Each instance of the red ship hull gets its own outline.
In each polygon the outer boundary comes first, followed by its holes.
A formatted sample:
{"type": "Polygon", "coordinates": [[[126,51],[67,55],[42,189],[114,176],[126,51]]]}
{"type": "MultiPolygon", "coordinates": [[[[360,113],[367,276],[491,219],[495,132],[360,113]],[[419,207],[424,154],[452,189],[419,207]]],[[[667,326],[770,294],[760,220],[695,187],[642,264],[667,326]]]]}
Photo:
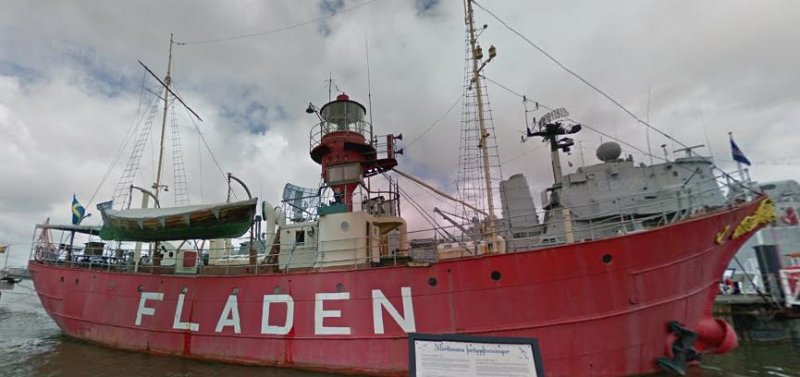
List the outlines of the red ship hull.
{"type": "Polygon", "coordinates": [[[535,250],[444,261],[421,267],[387,267],[345,271],[225,276],[124,273],[82,269],[31,262],[30,267],[37,291],[45,309],[67,335],[117,348],[227,362],[303,368],[375,375],[400,375],[408,372],[408,342],[406,332],[475,334],[489,336],[538,338],[547,376],[613,376],[656,372],[656,359],[668,355],[668,321],[676,321],[693,330],[709,319],[721,272],[752,231],[732,239],[733,230],[755,212],[761,200],[656,229],[602,240],[535,250]],[[280,298],[267,305],[265,296],[280,298]]]}

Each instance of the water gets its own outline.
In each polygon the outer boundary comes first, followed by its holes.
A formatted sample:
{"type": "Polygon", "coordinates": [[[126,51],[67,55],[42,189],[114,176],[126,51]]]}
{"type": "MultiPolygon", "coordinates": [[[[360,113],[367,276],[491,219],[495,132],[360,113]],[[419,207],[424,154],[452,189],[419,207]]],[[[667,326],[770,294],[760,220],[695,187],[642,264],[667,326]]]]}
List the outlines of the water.
{"type": "Polygon", "coordinates": [[[154,356],[141,353],[120,351],[87,343],[64,336],[43,309],[33,291],[31,281],[24,281],[12,291],[3,291],[0,300],[0,377],[55,376],[107,376],[124,377],[128,376],[203,377],[220,376],[233,377],[255,376],[290,377],[335,376],[330,374],[275,368],[230,365],[171,357],[154,356]]]}
{"type": "MultiPolygon", "coordinates": [[[[305,377],[334,375],[274,368],[240,366],[198,361],[174,357],[162,357],[133,352],[119,351],[86,343],[63,336],[55,324],[44,311],[33,291],[31,281],[25,281],[12,291],[3,291],[0,300],[0,371],[0,377],[11,376],[143,376],[188,377],[222,376],[229,377],[252,376],[305,377]]],[[[784,343],[772,345],[743,345],[733,353],[719,356],[706,356],[702,367],[690,369],[689,377],[766,376],[779,377],[800,376],[800,344],[784,343]]]]}
{"type": "Polygon", "coordinates": [[[692,371],[690,376],[697,377],[719,377],[756,376],[793,377],[800,376],[800,345],[788,343],[766,345],[760,344],[743,344],[734,352],[724,355],[706,356],[702,367],[692,371]]]}

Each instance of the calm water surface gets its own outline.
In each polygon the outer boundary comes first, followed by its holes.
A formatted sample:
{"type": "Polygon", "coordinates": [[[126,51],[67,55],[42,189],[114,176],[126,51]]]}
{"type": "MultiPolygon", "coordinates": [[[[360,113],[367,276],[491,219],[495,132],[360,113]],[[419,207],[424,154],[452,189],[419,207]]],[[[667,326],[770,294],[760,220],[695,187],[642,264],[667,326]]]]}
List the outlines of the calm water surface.
{"type": "MultiPolygon", "coordinates": [[[[1,292],[0,302],[0,376],[144,376],[189,377],[222,376],[228,377],[257,376],[301,377],[334,375],[272,368],[238,366],[197,361],[173,357],[161,357],[132,352],[118,351],[74,340],[62,335],[57,327],[44,311],[34,294],[31,282],[27,280],[12,291],[1,292]]],[[[744,345],[732,354],[706,357],[702,367],[692,369],[689,375],[693,377],[752,376],[770,376],[775,377],[800,376],[800,344],[785,343],[765,346],[744,345]]]]}

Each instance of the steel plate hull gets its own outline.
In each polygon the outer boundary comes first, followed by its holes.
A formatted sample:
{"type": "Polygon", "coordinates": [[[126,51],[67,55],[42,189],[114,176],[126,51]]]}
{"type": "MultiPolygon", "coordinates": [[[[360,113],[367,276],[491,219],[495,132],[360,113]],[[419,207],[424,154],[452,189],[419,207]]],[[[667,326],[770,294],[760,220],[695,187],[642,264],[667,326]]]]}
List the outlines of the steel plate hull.
{"type": "MultiPolygon", "coordinates": [[[[45,309],[67,335],[116,348],[226,362],[278,366],[381,375],[406,375],[408,366],[407,327],[413,321],[413,331],[424,333],[449,333],[538,338],[547,376],[614,376],[656,372],[656,359],[667,355],[668,321],[678,321],[691,329],[709,316],[724,268],[752,231],[733,240],[725,229],[733,229],[756,210],[759,201],[652,230],[601,240],[521,252],[444,261],[421,267],[398,266],[344,271],[226,276],[148,274],[79,269],[33,262],[29,265],[37,291],[45,309]],[[289,295],[294,303],[290,329],[286,335],[264,334],[265,295],[289,295]],[[411,308],[414,317],[406,328],[375,300],[377,289],[406,322],[411,308]],[[349,334],[320,334],[319,316],[325,328],[349,329],[349,334]],[[231,299],[235,301],[239,328],[232,325],[231,299]],[[164,295],[162,300],[141,300],[145,292],[164,295]],[[328,299],[320,306],[319,294],[340,294],[338,299],[328,299]],[[406,292],[412,307],[405,306],[401,293],[406,292]],[[196,323],[196,331],[180,327],[196,323]],[[383,321],[383,332],[379,331],[377,316],[383,321]]],[[[287,325],[288,304],[270,304],[267,326],[287,325]]]]}

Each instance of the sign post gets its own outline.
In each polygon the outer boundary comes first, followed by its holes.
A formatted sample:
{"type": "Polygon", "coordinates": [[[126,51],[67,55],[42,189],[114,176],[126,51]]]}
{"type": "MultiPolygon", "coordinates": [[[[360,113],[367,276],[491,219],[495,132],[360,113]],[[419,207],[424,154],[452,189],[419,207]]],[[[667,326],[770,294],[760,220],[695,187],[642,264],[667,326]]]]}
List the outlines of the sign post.
{"type": "Polygon", "coordinates": [[[490,337],[463,335],[409,333],[409,375],[420,377],[471,377],[494,376],[521,377],[542,377],[544,373],[538,340],[534,338],[522,338],[490,337]]]}

